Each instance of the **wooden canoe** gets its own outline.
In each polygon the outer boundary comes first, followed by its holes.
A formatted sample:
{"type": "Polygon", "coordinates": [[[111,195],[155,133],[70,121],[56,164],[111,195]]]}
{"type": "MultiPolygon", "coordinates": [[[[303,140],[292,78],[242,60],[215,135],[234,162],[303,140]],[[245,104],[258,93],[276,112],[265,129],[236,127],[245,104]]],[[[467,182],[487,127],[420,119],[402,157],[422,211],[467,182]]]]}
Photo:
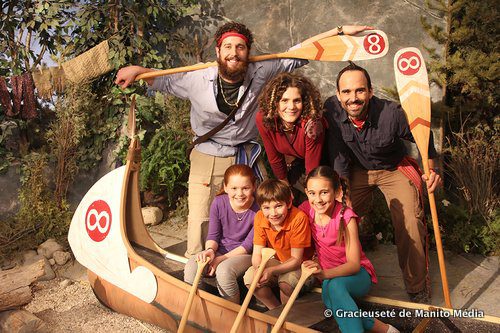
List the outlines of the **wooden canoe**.
{"type": "MultiPolygon", "coordinates": [[[[132,139],[129,149],[126,165],[112,171],[100,179],[85,195],[75,212],[68,235],[69,242],[76,259],[87,268],[90,283],[98,299],[112,310],[156,325],[173,333],[177,330],[191,286],[182,281],[182,264],[186,259],[163,249],[153,241],[144,224],[141,209],[139,186],[140,152],[139,142],[134,137],[135,120],[133,115],[129,115],[129,124],[132,128],[132,139]],[[176,261],[178,274],[174,274],[176,261]]],[[[186,332],[229,332],[241,306],[204,290],[197,290],[187,323],[186,332]]],[[[313,293],[296,301],[292,309],[296,313],[289,315],[280,332],[339,332],[334,319],[324,317],[324,308],[319,295],[313,293]]],[[[473,327],[475,332],[487,332],[500,331],[500,318],[487,316],[478,320],[471,318],[445,318],[444,324],[439,318],[427,320],[427,332],[454,332],[473,327]]],[[[269,332],[279,316],[279,309],[263,313],[248,308],[238,332],[269,332]]],[[[366,309],[407,310],[428,309],[432,306],[379,298],[367,297],[364,301],[366,309]]],[[[422,322],[421,318],[410,318],[401,323],[401,317],[385,320],[406,331],[413,331],[422,322]]]]}

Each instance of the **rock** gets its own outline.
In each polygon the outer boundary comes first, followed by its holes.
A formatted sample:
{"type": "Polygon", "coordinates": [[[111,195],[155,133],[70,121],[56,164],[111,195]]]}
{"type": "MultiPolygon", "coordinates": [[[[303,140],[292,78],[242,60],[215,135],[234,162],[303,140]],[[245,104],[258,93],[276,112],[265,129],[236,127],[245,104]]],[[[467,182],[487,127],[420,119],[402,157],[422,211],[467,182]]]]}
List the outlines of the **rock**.
{"type": "Polygon", "coordinates": [[[0,313],[0,332],[20,333],[24,332],[41,333],[50,332],[45,322],[31,313],[25,310],[13,310],[0,313]]]}
{"type": "Polygon", "coordinates": [[[22,253],[22,264],[26,265],[37,261],[41,258],[40,257],[35,250],[29,250],[22,253]]]}
{"type": "Polygon", "coordinates": [[[50,258],[52,259],[49,259],[49,262],[51,266],[53,266],[57,263],[56,262],[54,258],[50,258]]]}
{"type": "Polygon", "coordinates": [[[63,249],[64,248],[53,239],[49,239],[43,243],[38,247],[37,252],[39,255],[43,255],[45,258],[50,259],[55,251],[62,251],[63,249]]]}
{"type": "Polygon", "coordinates": [[[161,222],[163,217],[163,213],[161,209],[157,207],[146,207],[142,208],[142,213],[145,225],[155,225],[161,222]]]}
{"type": "Polygon", "coordinates": [[[53,254],[53,259],[54,259],[56,264],[60,266],[64,265],[65,264],[71,259],[71,255],[69,252],[59,251],[55,251],[53,254]]]}
{"type": "Polygon", "coordinates": [[[41,256],[44,260],[45,265],[44,268],[45,274],[37,279],[37,281],[49,281],[55,278],[55,273],[52,268],[48,259],[41,256]]]}
{"type": "Polygon", "coordinates": [[[72,284],[73,282],[71,280],[67,279],[64,280],[59,283],[59,286],[64,288],[72,284]]]}

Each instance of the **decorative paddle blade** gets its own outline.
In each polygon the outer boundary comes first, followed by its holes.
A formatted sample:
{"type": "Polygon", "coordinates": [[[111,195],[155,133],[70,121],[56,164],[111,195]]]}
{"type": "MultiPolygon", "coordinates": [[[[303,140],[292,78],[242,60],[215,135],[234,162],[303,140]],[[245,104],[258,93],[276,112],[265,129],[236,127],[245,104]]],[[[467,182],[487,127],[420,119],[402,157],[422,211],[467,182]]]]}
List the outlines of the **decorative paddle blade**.
{"type": "MultiPolygon", "coordinates": [[[[294,58],[311,60],[326,61],[368,60],[382,57],[388,52],[389,46],[388,38],[384,32],[379,30],[372,30],[353,36],[344,35],[342,36],[334,36],[321,39],[312,43],[302,44],[295,48],[286,52],[274,54],[268,54],[250,57],[248,61],[253,62],[271,59],[282,58],[294,58]]],[[[217,62],[209,62],[188,66],[163,70],[154,71],[141,74],[136,77],[135,81],[143,79],[153,78],[159,76],[192,71],[206,68],[217,65],[217,62]]]]}
{"type": "Polygon", "coordinates": [[[389,47],[389,42],[385,32],[378,30],[373,30],[364,35],[351,36],[347,35],[327,37],[306,45],[301,44],[299,48],[280,54],[280,57],[298,58],[305,59],[323,61],[329,61],[366,60],[380,58],[387,54],[389,47]]]}
{"type": "MultiPolygon", "coordinates": [[[[410,47],[399,50],[394,57],[394,66],[397,88],[400,99],[401,105],[407,116],[409,125],[414,138],[423,160],[428,161],[428,150],[431,121],[431,107],[428,77],[425,63],[421,53],[417,48],[410,47]]],[[[426,174],[429,171],[425,170],[426,174]]]]}

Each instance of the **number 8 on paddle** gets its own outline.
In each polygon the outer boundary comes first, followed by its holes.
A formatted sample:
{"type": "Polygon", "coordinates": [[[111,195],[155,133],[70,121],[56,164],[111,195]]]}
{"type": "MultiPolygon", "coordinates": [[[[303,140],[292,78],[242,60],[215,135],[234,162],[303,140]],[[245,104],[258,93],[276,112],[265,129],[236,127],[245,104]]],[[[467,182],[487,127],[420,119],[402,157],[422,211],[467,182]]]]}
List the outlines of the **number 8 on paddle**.
{"type": "MultiPolygon", "coordinates": [[[[416,48],[410,48],[399,49],[394,58],[394,68],[398,93],[400,98],[401,105],[407,116],[409,126],[421,156],[425,174],[429,177],[430,173],[428,151],[431,121],[431,107],[429,85],[426,67],[421,52],[416,48]]],[[[452,308],[451,304],[441,239],[434,194],[429,192],[429,200],[437,249],[445,302],[447,307],[452,308]]]]}

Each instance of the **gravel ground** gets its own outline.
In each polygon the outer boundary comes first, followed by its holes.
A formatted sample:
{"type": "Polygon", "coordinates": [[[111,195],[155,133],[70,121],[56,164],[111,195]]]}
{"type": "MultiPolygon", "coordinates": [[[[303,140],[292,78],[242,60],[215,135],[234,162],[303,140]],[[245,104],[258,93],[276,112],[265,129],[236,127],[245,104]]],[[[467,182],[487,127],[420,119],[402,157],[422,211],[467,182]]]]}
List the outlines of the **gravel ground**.
{"type": "MultiPolygon", "coordinates": [[[[45,321],[50,332],[59,333],[85,333],[116,332],[153,333],[168,332],[156,326],[115,312],[102,305],[95,296],[86,278],[85,268],[77,263],[73,262],[59,268],[56,272],[58,277],[54,280],[35,283],[33,290],[33,300],[23,308],[45,321]],[[68,280],[73,283],[65,286],[63,280],[68,280]]],[[[165,247],[185,239],[186,225],[179,223],[171,223],[165,222],[149,229],[152,236],[160,246],[165,247]]]]}
{"type": "Polygon", "coordinates": [[[47,282],[40,282],[35,285],[34,299],[24,308],[46,322],[50,331],[55,333],[64,332],[87,332],[91,333],[102,332],[167,332],[158,327],[112,311],[101,304],[99,302],[94,295],[89,283],[85,281],[75,282],[67,286],[60,286],[62,279],[58,278],[47,282]]]}

